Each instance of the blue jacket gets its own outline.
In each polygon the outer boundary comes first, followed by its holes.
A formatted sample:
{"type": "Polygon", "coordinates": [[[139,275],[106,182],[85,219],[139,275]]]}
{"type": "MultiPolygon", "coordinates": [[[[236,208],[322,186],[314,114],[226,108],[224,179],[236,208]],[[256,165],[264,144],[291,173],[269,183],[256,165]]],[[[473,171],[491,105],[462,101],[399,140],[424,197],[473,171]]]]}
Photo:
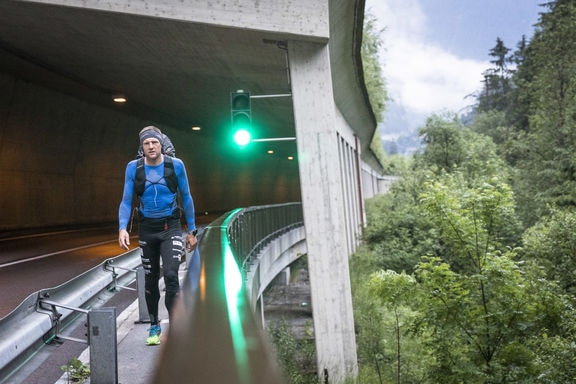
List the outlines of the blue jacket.
{"type": "MultiPolygon", "coordinates": [[[[159,218],[170,217],[177,208],[178,210],[177,195],[179,190],[182,198],[182,206],[186,219],[188,230],[195,230],[195,214],[194,205],[190,190],[185,167],[183,162],[177,158],[172,158],[174,169],[178,182],[178,191],[174,193],[169,189],[164,178],[164,162],[155,166],[145,165],[146,182],[144,192],[140,199],[140,210],[143,216],[149,218],[159,218]]],[[[125,174],[125,180],[122,199],[119,209],[119,230],[127,228],[131,213],[132,203],[134,195],[134,180],[136,173],[137,160],[132,160],[127,164],[125,174]]]]}

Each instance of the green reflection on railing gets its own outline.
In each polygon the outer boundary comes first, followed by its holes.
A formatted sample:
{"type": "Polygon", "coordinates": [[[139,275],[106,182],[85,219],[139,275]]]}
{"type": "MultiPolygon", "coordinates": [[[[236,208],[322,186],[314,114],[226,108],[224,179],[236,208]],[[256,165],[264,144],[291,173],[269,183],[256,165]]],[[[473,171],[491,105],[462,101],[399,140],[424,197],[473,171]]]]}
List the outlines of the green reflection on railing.
{"type": "Polygon", "coordinates": [[[224,283],[227,305],[229,321],[237,367],[241,383],[249,383],[250,374],[249,370],[246,339],[244,335],[239,309],[243,299],[242,290],[243,281],[242,280],[242,275],[233,254],[227,234],[227,227],[229,222],[239,209],[231,213],[226,219],[221,227],[222,250],[223,254],[224,270],[224,283]]]}

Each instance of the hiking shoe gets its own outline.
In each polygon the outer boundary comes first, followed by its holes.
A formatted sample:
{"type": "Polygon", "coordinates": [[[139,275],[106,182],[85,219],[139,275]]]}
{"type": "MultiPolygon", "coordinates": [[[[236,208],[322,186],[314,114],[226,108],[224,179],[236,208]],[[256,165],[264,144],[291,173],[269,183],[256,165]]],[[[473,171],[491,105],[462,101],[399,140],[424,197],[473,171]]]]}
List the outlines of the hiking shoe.
{"type": "Polygon", "coordinates": [[[160,343],[161,327],[158,325],[153,325],[147,330],[149,331],[149,335],[146,341],[146,345],[159,345],[160,343]]]}

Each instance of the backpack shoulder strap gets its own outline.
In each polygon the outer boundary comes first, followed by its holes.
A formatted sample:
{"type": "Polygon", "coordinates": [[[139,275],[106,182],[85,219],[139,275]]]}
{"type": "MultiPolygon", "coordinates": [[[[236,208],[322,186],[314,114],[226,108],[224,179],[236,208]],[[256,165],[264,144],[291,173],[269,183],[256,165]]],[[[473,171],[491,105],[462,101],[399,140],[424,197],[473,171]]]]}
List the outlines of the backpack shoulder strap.
{"type": "Polygon", "coordinates": [[[143,194],[145,187],[146,178],[144,164],[144,157],[140,157],[137,162],[135,175],[134,180],[134,192],[137,196],[141,196],[143,194]]]}
{"type": "MultiPolygon", "coordinates": [[[[171,156],[164,156],[164,178],[167,186],[172,193],[176,193],[178,186],[178,180],[174,169],[174,165],[171,156]]],[[[140,197],[144,193],[146,181],[146,177],[144,163],[144,158],[139,158],[137,162],[136,171],[134,181],[134,193],[140,197]]]]}
{"type": "Polygon", "coordinates": [[[164,178],[168,187],[172,193],[176,193],[178,186],[178,181],[177,176],[174,169],[174,165],[171,156],[164,156],[164,178]]]}

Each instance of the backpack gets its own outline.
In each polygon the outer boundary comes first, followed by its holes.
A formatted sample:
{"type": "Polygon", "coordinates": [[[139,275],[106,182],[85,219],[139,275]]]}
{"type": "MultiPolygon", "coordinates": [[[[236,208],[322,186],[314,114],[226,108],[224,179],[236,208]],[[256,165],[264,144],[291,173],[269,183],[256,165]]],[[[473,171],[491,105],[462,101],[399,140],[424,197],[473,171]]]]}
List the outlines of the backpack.
{"type": "MultiPolygon", "coordinates": [[[[164,156],[164,178],[167,186],[172,193],[176,193],[178,186],[178,182],[173,163],[171,156],[164,156]]],[[[139,197],[143,194],[145,189],[146,179],[144,163],[144,157],[140,157],[137,162],[136,171],[134,179],[134,193],[139,197]]]]}

